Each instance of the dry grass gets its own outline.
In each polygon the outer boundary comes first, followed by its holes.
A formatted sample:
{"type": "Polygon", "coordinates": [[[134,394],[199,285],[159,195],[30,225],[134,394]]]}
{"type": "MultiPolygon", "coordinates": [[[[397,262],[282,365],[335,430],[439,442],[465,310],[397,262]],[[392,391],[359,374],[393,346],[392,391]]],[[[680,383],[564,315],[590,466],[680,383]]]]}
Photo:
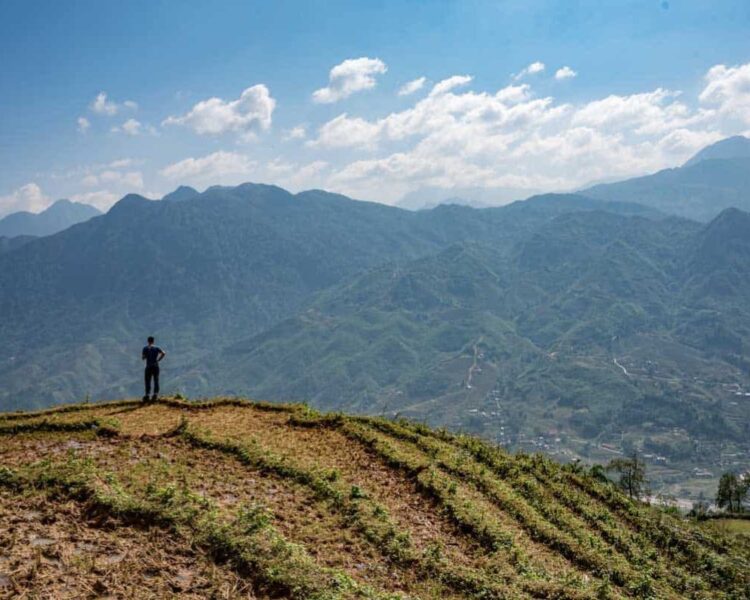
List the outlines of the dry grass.
{"type": "Polygon", "coordinates": [[[246,583],[228,568],[216,564],[185,541],[166,534],[158,529],[140,529],[122,526],[116,519],[94,519],[85,513],[82,505],[76,502],[53,501],[41,494],[12,494],[2,489],[0,498],[0,598],[40,598],[71,599],[108,597],[127,598],[201,598],[252,599],[256,597],[246,583]]]}

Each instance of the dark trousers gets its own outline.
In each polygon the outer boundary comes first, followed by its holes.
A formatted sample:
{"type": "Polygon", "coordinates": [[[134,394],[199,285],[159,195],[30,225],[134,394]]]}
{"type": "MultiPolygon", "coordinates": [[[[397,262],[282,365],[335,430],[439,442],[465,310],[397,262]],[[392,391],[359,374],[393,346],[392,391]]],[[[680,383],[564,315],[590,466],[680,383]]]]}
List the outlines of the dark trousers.
{"type": "Polygon", "coordinates": [[[147,366],[145,369],[145,394],[147,397],[150,393],[151,387],[151,380],[153,377],[154,389],[154,395],[158,395],[159,391],[159,374],[160,370],[158,364],[153,366],[147,366]]]}

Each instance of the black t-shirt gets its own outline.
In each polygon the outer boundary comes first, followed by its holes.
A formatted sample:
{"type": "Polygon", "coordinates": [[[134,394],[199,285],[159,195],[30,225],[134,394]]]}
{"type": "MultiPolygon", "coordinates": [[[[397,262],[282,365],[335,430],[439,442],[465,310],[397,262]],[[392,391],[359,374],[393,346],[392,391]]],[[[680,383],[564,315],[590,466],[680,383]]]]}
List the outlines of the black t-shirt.
{"type": "Polygon", "coordinates": [[[146,366],[149,367],[158,366],[158,357],[161,355],[162,351],[159,347],[153,346],[145,346],[142,352],[142,356],[146,361],[146,366]]]}

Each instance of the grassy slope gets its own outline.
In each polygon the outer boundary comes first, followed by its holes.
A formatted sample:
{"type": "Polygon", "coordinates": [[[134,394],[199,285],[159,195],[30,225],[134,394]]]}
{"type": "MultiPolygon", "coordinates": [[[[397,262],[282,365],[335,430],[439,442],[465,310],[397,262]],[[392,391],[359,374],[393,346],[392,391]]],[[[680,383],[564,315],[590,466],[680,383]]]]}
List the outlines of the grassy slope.
{"type": "Polygon", "coordinates": [[[228,400],[196,405],[168,399],[152,406],[126,401],[107,404],[68,406],[41,412],[0,414],[0,594],[69,597],[110,594],[232,598],[743,598],[750,592],[750,544],[745,536],[726,536],[629,501],[611,488],[536,455],[511,455],[476,439],[382,419],[319,414],[301,405],[274,405],[228,400]]]}

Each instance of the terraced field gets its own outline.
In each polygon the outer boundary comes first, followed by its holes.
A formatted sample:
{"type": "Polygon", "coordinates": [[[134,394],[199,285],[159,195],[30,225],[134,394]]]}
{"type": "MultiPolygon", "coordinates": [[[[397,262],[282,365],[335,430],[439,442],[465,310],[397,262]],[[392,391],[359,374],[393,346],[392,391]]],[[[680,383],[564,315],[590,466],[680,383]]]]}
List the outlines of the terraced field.
{"type": "Polygon", "coordinates": [[[133,401],[67,406],[42,412],[0,414],[0,597],[43,598],[297,598],[301,599],[492,598],[658,598],[750,598],[750,541],[744,535],[725,535],[629,500],[610,486],[537,455],[513,455],[473,438],[435,431],[416,424],[371,418],[319,414],[301,405],[278,405],[221,399],[200,404],[171,399],[148,405],[133,401]]]}

